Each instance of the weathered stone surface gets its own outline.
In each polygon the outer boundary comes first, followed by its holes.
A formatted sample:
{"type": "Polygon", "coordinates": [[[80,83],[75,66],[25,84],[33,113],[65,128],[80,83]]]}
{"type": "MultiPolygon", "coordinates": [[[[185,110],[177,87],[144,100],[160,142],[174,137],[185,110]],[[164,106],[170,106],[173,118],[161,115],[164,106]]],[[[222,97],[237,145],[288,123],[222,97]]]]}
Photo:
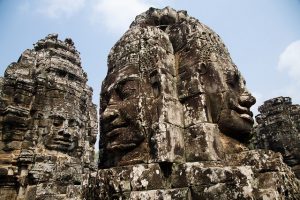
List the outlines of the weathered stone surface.
{"type": "MultiPolygon", "coordinates": [[[[250,139],[253,121],[250,108],[255,102],[255,98],[247,91],[244,79],[231,59],[227,49],[218,35],[196,19],[187,15],[186,11],[178,11],[168,7],[162,9],[151,8],[137,17],[128,30],[112,49],[108,57],[108,73],[102,85],[100,109],[100,159],[97,172],[93,160],[93,150],[97,129],[96,110],[91,100],[92,90],[86,85],[87,77],[81,67],[80,58],[71,39],[60,41],[54,33],[35,43],[34,49],[24,51],[19,60],[8,67],[3,78],[0,79],[0,196],[6,199],[44,200],[83,199],[103,200],[118,199],[225,199],[300,199],[300,184],[295,175],[283,161],[281,154],[266,150],[249,150],[245,145],[250,139]]],[[[291,104],[289,98],[277,98],[273,103],[260,107],[260,111],[267,114],[257,118],[260,130],[269,127],[283,127],[282,112],[289,121],[288,126],[298,134],[299,106],[291,104]],[[268,110],[275,101],[281,106],[268,110]]],[[[296,170],[300,168],[297,161],[298,147],[287,147],[286,141],[298,145],[293,139],[273,144],[287,151],[283,158],[296,170]]],[[[287,133],[284,128],[277,136],[287,133]]]]}
{"type": "Polygon", "coordinates": [[[83,176],[95,168],[93,157],[94,152],[93,147],[97,132],[97,119],[95,106],[92,102],[92,89],[86,85],[87,77],[81,66],[79,54],[76,50],[71,39],[59,40],[56,34],[50,34],[44,39],[40,40],[34,45],[34,49],[24,51],[17,62],[12,64],[6,69],[4,77],[1,78],[0,111],[0,188],[1,198],[12,199],[82,199],[83,176]]]}
{"type": "Polygon", "coordinates": [[[163,9],[151,8],[137,17],[128,30],[111,50],[108,59],[108,73],[102,85],[100,108],[100,148],[101,152],[98,172],[90,175],[90,184],[85,191],[86,196],[91,199],[282,199],[299,199],[300,184],[293,173],[283,162],[280,154],[262,150],[250,150],[244,145],[249,141],[254,120],[249,108],[255,103],[255,98],[247,91],[244,79],[231,59],[227,49],[218,35],[196,19],[187,15],[186,11],[177,11],[167,7],[163,9]]]}
{"type": "Polygon", "coordinates": [[[217,148],[221,146],[220,142],[219,130],[217,125],[212,123],[199,123],[199,124],[191,126],[185,129],[185,131],[186,129],[184,141],[185,139],[185,151],[186,161],[205,161],[220,160],[221,157],[223,157],[222,153],[222,149],[217,148]]]}
{"type": "Polygon", "coordinates": [[[282,153],[285,164],[286,162],[293,170],[299,179],[300,177],[300,111],[300,105],[293,105],[291,98],[287,97],[278,97],[266,101],[259,108],[260,114],[256,116],[256,120],[258,124],[254,127],[253,132],[254,137],[251,142],[252,148],[269,149],[278,152],[282,153]]]}
{"type": "Polygon", "coordinates": [[[190,189],[188,188],[177,188],[175,189],[161,190],[157,190],[139,191],[135,191],[130,193],[130,197],[129,199],[143,200],[145,199],[150,200],[163,199],[167,199],[186,200],[190,200],[191,198],[190,193],[190,189]]]}

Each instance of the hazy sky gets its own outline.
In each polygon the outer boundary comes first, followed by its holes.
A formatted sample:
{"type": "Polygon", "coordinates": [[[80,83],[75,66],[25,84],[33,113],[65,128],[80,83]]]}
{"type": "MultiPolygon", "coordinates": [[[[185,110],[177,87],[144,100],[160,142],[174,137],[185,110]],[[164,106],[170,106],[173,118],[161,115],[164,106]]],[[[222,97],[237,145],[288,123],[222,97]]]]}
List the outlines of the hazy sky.
{"type": "Polygon", "coordinates": [[[187,10],[189,15],[197,18],[217,32],[226,44],[234,61],[241,71],[247,81],[248,89],[256,96],[258,104],[252,109],[257,114],[256,107],[269,98],[279,96],[291,96],[294,103],[300,103],[300,0],[294,0],[0,0],[0,72],[2,76],[9,63],[16,61],[25,49],[33,48],[32,44],[43,38],[50,33],[59,33],[59,39],[63,40],[67,37],[71,37],[75,43],[77,49],[81,54],[83,68],[87,72],[89,80],[88,84],[94,88],[94,103],[98,104],[101,83],[106,74],[107,68],[106,63],[109,50],[127,29],[135,16],[146,10],[151,6],[161,8],[169,6],[179,10],[187,10]]]}

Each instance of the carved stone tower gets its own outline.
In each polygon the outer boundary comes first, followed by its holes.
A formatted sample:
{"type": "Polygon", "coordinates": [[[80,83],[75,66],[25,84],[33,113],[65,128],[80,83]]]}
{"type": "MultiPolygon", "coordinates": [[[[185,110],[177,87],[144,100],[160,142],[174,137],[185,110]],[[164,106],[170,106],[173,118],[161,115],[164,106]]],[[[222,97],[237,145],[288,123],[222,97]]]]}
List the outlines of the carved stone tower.
{"type": "Polygon", "coordinates": [[[96,108],[92,101],[92,89],[86,85],[87,77],[81,66],[79,55],[71,39],[63,41],[58,40],[56,34],[51,34],[36,43],[34,49],[24,51],[17,63],[12,63],[5,72],[4,78],[1,79],[0,110],[0,188],[1,199],[82,199],[82,189],[84,176],[94,169],[93,158],[94,151],[93,147],[97,132],[97,123],[96,108]]]}

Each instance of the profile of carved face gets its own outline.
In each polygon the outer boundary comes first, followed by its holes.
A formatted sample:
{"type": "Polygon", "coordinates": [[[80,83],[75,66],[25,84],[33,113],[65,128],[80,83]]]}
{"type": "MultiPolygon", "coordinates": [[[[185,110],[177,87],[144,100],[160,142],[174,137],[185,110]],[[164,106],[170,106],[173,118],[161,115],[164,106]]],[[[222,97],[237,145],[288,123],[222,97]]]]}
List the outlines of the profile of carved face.
{"type": "MultiPolygon", "coordinates": [[[[241,141],[248,141],[250,133],[254,122],[253,117],[253,113],[250,111],[250,107],[255,104],[256,100],[248,91],[245,86],[246,82],[240,73],[237,69],[232,63],[228,63],[228,68],[223,71],[223,75],[225,79],[225,90],[221,105],[221,107],[212,107],[212,114],[219,126],[220,130],[224,133],[229,135],[241,141]],[[217,114],[218,110],[214,110],[215,108],[219,109],[219,114],[217,114]]],[[[210,101],[218,104],[218,102],[215,102],[211,99],[218,95],[212,93],[209,97],[210,101]]]]}
{"type": "MultiPolygon", "coordinates": [[[[223,54],[219,54],[216,52],[211,52],[209,56],[204,59],[202,58],[197,59],[197,55],[194,56],[195,63],[190,64],[190,60],[186,60],[182,59],[182,66],[179,75],[179,95],[183,103],[188,105],[192,109],[189,109],[189,115],[196,119],[199,118],[199,107],[203,108],[206,115],[199,120],[206,121],[218,124],[220,131],[242,142],[247,140],[254,122],[252,113],[249,108],[255,103],[255,99],[248,91],[245,86],[245,81],[235,65],[233,64],[229,55],[223,54]]],[[[188,126],[194,124],[193,119],[185,125],[188,126]]]]}
{"type": "MultiPolygon", "coordinates": [[[[236,66],[232,61],[228,52],[224,44],[216,34],[204,25],[197,23],[194,34],[195,36],[200,35],[200,39],[197,37],[191,40],[189,45],[185,45],[178,53],[179,61],[179,81],[178,86],[179,96],[182,102],[190,107],[188,115],[197,120],[191,120],[186,123],[187,127],[202,121],[206,121],[218,124],[220,130],[227,135],[243,142],[248,141],[253,122],[253,115],[249,108],[257,101],[248,91],[245,85],[246,83],[236,66]],[[198,112],[199,107],[203,107],[203,111],[198,112]],[[199,116],[204,112],[205,116],[199,116]]],[[[191,29],[190,25],[180,24],[169,29],[170,39],[176,42],[184,34],[181,30],[191,29]]]]}

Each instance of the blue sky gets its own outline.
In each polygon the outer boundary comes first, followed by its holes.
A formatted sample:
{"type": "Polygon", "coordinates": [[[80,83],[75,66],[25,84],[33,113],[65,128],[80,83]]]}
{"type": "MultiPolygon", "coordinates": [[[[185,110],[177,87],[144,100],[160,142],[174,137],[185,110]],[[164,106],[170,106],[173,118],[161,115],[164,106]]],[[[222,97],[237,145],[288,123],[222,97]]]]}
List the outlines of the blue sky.
{"type": "Polygon", "coordinates": [[[189,15],[199,19],[218,33],[224,41],[228,48],[234,61],[241,71],[247,81],[248,89],[256,96],[258,104],[252,109],[257,114],[256,107],[269,98],[279,96],[291,96],[294,103],[300,103],[300,0],[294,0],[188,0],[52,0],[0,0],[0,74],[3,75],[4,71],[9,64],[17,60],[20,55],[25,49],[33,48],[32,44],[50,33],[59,33],[59,38],[63,40],[67,37],[71,37],[75,43],[77,49],[81,54],[82,64],[89,77],[88,84],[94,88],[94,103],[98,104],[101,83],[106,74],[107,68],[106,63],[109,50],[127,29],[134,17],[143,11],[147,10],[149,6],[162,8],[168,5],[179,10],[187,10],[189,15]]]}

